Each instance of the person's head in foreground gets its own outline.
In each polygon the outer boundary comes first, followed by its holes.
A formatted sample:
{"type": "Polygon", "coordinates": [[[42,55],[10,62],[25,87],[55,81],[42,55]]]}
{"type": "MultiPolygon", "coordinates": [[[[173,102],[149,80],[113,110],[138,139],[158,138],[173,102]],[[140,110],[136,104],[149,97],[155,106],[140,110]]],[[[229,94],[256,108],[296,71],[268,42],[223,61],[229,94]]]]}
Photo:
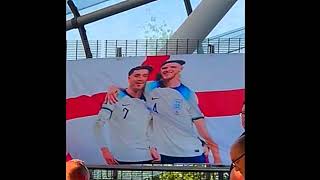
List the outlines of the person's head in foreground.
{"type": "Polygon", "coordinates": [[[128,74],[128,79],[129,89],[130,89],[135,92],[143,89],[147,80],[149,76],[149,74],[152,70],[152,67],[148,66],[138,66],[131,69],[128,74]]]}
{"type": "Polygon", "coordinates": [[[236,171],[240,171],[240,172],[244,177],[245,175],[245,135],[243,135],[236,140],[231,147],[230,155],[231,157],[233,169],[234,167],[236,171]]]}
{"type": "Polygon", "coordinates": [[[183,65],[185,64],[185,61],[181,60],[171,60],[164,62],[161,66],[161,67],[160,71],[162,79],[165,81],[176,80],[180,80],[180,73],[183,69],[183,65]]]}
{"type": "Polygon", "coordinates": [[[66,180],[89,180],[90,178],[90,174],[88,168],[85,166],[83,161],[77,159],[73,159],[67,162],[66,163],[66,180]]]}

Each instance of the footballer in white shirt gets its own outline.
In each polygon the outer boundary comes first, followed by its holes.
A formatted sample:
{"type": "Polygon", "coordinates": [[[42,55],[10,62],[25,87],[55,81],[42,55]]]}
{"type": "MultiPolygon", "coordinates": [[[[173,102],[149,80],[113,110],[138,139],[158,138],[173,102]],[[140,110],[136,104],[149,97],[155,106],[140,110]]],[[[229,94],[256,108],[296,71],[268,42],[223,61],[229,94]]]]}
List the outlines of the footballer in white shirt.
{"type": "Polygon", "coordinates": [[[96,124],[95,134],[102,154],[107,164],[146,164],[161,160],[159,156],[154,148],[150,148],[151,120],[152,117],[150,112],[147,108],[145,98],[143,94],[143,90],[147,79],[152,68],[148,66],[139,66],[130,70],[128,74],[128,88],[120,90],[118,94],[117,93],[118,103],[112,104],[105,102],[102,106],[96,124]],[[109,132],[103,132],[101,127],[107,124],[109,132]],[[105,138],[103,133],[108,133],[109,139],[109,143],[105,138]]]}

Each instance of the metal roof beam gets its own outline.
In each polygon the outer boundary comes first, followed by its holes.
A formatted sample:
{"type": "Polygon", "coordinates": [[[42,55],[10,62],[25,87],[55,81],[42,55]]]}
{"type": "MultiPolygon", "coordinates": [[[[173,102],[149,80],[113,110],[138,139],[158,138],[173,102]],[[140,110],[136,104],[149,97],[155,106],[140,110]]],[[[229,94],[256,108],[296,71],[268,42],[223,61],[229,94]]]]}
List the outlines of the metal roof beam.
{"type": "Polygon", "coordinates": [[[75,19],[68,20],[66,23],[66,31],[76,28],[77,28],[86,24],[94,22],[113,15],[141,6],[151,2],[156,1],[157,0],[127,0],[116,4],[96,11],[79,17],[75,19]]]}
{"type": "MultiPolygon", "coordinates": [[[[86,58],[92,58],[92,54],[90,48],[86,33],[86,31],[83,25],[81,26],[78,27],[78,28],[82,42],[85,52],[86,56],[86,58]]],[[[77,8],[73,2],[72,0],[68,0],[67,3],[74,16],[74,18],[76,21],[79,16],[80,18],[80,14],[77,8]]]]}

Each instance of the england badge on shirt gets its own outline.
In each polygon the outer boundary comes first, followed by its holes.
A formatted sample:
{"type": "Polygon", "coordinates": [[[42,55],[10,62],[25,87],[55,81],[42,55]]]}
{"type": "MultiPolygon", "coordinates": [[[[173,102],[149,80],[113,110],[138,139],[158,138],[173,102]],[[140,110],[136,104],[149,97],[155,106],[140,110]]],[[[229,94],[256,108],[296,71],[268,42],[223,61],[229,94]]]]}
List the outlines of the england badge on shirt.
{"type": "Polygon", "coordinates": [[[178,115],[182,108],[182,99],[175,99],[174,103],[173,108],[175,112],[175,114],[177,114],[178,115]]]}

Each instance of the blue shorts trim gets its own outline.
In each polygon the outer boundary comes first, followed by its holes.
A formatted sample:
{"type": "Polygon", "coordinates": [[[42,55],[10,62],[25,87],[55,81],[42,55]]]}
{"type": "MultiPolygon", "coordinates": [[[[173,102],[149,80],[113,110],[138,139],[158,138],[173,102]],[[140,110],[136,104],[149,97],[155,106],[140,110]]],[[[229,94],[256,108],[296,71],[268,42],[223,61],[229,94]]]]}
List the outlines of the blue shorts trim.
{"type": "Polygon", "coordinates": [[[189,157],[176,157],[172,156],[160,155],[161,157],[161,163],[164,164],[182,163],[206,163],[206,162],[205,158],[206,159],[204,154],[203,154],[199,156],[189,157]]]}

